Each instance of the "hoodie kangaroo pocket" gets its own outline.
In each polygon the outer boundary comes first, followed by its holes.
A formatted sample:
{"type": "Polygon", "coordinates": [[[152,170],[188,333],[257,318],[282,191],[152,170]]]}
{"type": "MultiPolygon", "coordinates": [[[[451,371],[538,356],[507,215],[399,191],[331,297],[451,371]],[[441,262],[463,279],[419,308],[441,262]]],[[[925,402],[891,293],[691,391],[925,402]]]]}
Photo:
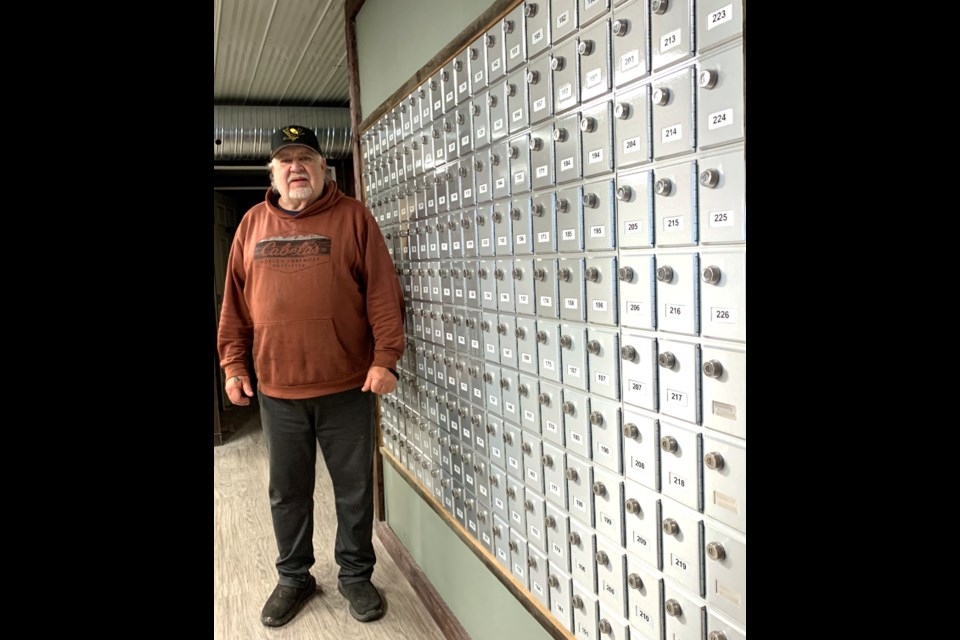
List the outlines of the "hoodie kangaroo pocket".
{"type": "Polygon", "coordinates": [[[353,373],[354,367],[338,338],[332,319],[328,318],[273,323],[258,325],[255,330],[254,353],[258,377],[265,382],[277,386],[299,386],[339,380],[353,373]]]}

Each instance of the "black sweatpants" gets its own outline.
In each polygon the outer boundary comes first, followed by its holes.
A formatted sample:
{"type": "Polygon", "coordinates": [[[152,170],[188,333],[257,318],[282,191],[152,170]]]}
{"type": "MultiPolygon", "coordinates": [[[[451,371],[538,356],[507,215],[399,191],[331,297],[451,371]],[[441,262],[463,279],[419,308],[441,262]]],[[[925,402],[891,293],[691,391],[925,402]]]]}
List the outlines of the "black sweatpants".
{"type": "Polygon", "coordinates": [[[375,394],[356,389],[302,400],[276,399],[258,392],[262,425],[269,456],[269,493],[274,530],[279,553],[276,563],[280,585],[301,587],[307,584],[310,569],[315,562],[313,542],[316,456],[318,442],[332,481],[338,522],[334,555],[339,568],[339,579],[345,584],[369,580],[376,560],[372,539],[373,513],[373,467],[375,408],[375,394]]]}

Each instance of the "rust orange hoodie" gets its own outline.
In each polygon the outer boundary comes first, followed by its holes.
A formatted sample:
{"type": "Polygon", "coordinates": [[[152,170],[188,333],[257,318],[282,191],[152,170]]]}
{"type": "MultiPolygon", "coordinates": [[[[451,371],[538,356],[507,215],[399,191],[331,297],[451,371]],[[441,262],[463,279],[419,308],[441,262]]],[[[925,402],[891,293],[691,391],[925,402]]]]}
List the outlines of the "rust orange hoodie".
{"type": "Polygon", "coordinates": [[[277,398],[296,399],[320,396],[362,386],[371,365],[395,368],[404,351],[403,294],[382,234],[372,214],[360,202],[344,194],[329,180],[320,199],[294,216],[277,207],[275,194],[268,189],[264,202],[253,206],[241,220],[232,244],[227,269],[218,338],[219,356],[227,377],[249,374],[251,360],[263,394],[277,398]]]}

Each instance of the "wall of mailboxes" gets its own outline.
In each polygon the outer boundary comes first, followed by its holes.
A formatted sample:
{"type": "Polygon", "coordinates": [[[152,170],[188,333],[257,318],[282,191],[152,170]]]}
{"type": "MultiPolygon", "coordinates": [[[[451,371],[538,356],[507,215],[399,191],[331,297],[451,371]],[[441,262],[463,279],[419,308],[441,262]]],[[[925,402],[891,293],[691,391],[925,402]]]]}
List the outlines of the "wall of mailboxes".
{"type": "Polygon", "coordinates": [[[407,345],[397,392],[382,398],[382,446],[554,617],[558,626],[580,639],[743,640],[746,634],[746,245],[743,3],[720,0],[539,0],[520,3],[362,134],[364,198],[382,227],[406,296],[407,345]]]}

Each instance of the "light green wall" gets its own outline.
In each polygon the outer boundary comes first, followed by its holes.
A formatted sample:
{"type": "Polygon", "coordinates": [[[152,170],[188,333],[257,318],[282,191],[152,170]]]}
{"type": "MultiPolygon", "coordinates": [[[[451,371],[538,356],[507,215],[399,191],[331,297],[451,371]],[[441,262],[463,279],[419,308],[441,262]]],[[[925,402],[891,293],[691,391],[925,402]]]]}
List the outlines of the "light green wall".
{"type": "Polygon", "coordinates": [[[356,26],[361,108],[361,120],[365,118],[414,75],[426,63],[491,6],[491,0],[366,0],[356,17],[356,26]]]}
{"type": "Polygon", "coordinates": [[[552,638],[534,618],[447,525],[404,480],[388,461],[384,461],[383,471],[386,519],[392,529],[473,640],[498,640],[522,638],[526,640],[544,640],[552,638]]]}

